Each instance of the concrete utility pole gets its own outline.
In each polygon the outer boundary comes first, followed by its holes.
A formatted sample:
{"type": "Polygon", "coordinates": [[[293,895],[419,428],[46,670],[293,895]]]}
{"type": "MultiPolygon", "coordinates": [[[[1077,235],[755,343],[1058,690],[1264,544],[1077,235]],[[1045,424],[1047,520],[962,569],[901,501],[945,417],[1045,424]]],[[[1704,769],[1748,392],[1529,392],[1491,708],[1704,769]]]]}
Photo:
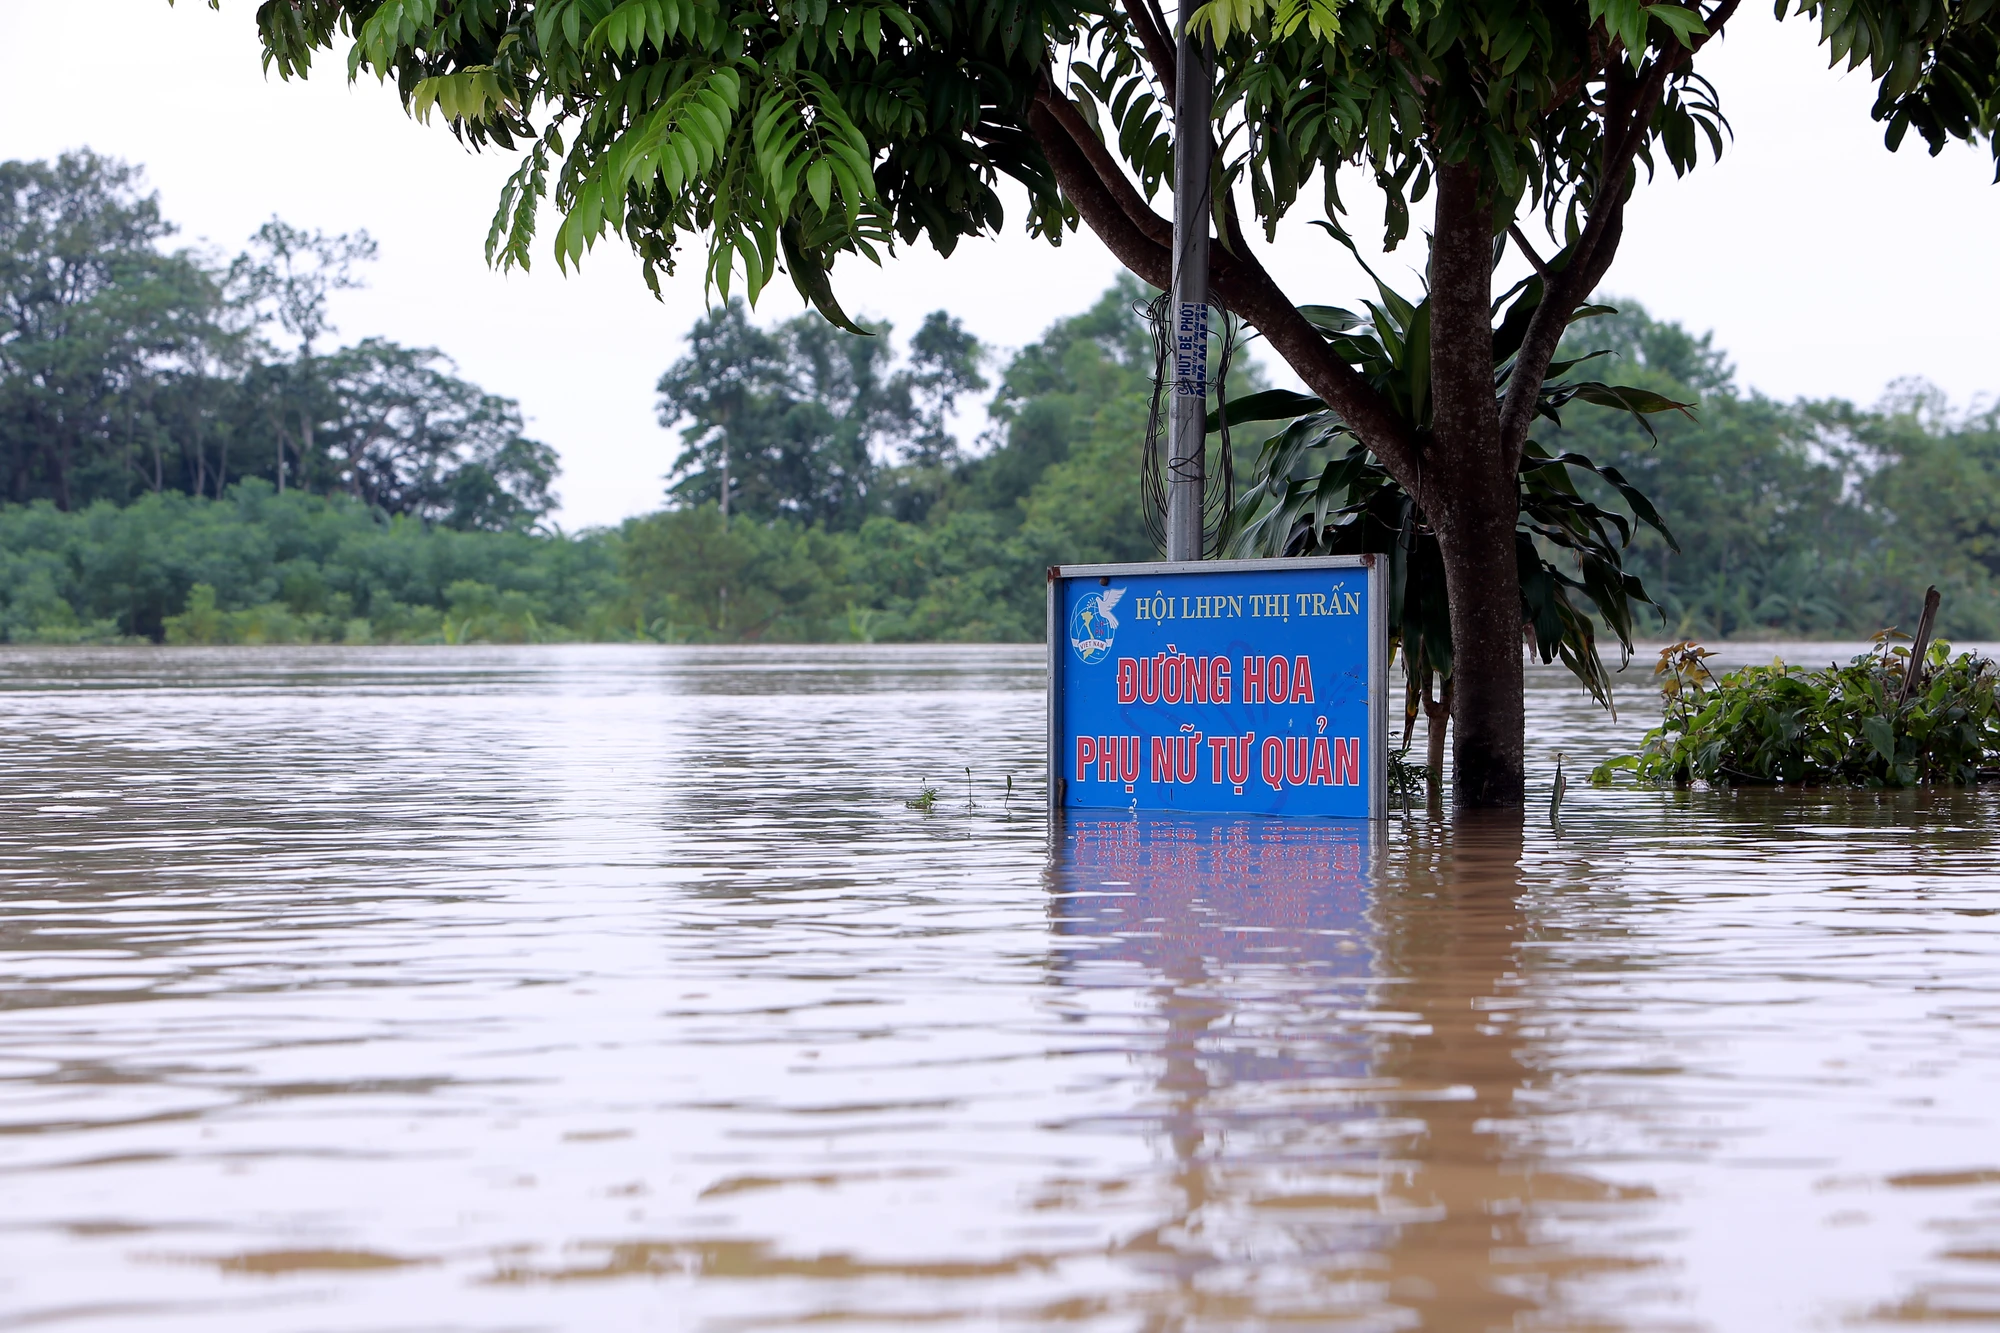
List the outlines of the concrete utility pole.
{"type": "Polygon", "coordinates": [[[1174,170],[1174,242],[1169,313],[1172,324],[1174,385],[1168,427],[1166,558],[1170,561],[1197,561],[1204,555],[1205,435],[1209,319],[1208,290],[1213,72],[1205,42],[1184,30],[1195,0],[1182,0],[1177,21],[1174,170]]]}

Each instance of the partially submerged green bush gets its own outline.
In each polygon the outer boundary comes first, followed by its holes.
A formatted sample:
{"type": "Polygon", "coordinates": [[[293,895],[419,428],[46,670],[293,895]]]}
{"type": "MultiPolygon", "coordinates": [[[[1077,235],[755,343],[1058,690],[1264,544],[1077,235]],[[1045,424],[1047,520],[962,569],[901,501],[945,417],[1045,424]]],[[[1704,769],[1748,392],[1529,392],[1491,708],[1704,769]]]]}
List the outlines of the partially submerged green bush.
{"type": "Polygon", "coordinates": [[[1931,645],[1904,700],[1910,649],[1883,632],[1871,650],[1844,666],[1805,670],[1781,662],[1745,667],[1716,678],[1706,663],[1709,651],[1689,642],[1665,648],[1656,669],[1664,699],[1663,725],[1649,732],[1639,753],[1615,758],[1592,771],[1592,785],[1608,785],[1619,771],[1632,771],[1642,783],[1688,785],[1697,780],[1713,785],[1822,784],[1880,787],[1971,784],[2000,775],[2000,707],[1995,706],[2000,663],[1968,652],[1954,657],[1943,640],[1931,645]]]}

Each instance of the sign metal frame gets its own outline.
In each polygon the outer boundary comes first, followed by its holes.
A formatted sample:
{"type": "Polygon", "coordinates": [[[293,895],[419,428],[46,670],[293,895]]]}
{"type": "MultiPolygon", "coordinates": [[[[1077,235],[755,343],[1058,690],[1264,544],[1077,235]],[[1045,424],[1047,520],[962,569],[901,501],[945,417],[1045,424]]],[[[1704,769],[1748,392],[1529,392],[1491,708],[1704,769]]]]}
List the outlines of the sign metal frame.
{"type": "Polygon", "coordinates": [[[1375,554],[1255,559],[1164,561],[1050,566],[1047,573],[1047,801],[1052,824],[1064,815],[1066,774],[1063,740],[1063,688],[1068,642],[1063,590],[1070,581],[1118,577],[1135,578],[1189,574],[1264,573],[1364,569],[1368,588],[1368,752],[1373,762],[1368,819],[1380,822],[1387,814],[1388,695],[1389,691],[1387,561],[1375,554]]]}

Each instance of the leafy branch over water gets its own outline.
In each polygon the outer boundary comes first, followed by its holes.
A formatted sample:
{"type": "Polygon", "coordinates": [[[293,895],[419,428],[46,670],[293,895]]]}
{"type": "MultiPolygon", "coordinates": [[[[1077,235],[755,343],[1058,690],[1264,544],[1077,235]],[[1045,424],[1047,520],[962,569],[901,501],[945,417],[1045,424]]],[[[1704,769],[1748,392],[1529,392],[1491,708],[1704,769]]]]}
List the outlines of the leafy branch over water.
{"type": "Polygon", "coordinates": [[[1657,669],[1665,705],[1663,724],[1649,732],[1639,753],[1615,758],[1592,771],[1592,785],[1609,786],[1618,772],[1632,772],[1642,783],[1688,785],[1822,784],[1873,787],[1968,785],[2000,775],[2000,706],[1995,706],[2000,663],[1970,652],[1952,656],[1948,642],[1931,643],[1912,672],[1911,647],[1893,642],[1898,636],[1886,630],[1875,637],[1875,647],[1843,666],[1807,670],[1781,662],[1745,667],[1718,677],[1707,666],[1710,651],[1688,641],[1663,649],[1657,669]]]}

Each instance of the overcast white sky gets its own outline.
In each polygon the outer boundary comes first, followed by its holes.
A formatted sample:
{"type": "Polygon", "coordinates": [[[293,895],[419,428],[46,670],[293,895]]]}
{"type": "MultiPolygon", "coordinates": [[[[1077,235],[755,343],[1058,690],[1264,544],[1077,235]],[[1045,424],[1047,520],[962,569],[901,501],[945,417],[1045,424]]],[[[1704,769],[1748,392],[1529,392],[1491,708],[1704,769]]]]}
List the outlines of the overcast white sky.
{"type": "MultiPolygon", "coordinates": [[[[300,226],[372,232],[382,248],[368,290],[340,295],[335,313],[343,340],[375,335],[446,350],[472,380],[522,401],[533,434],[561,450],[565,526],[607,523],[656,507],[676,440],[654,422],[652,386],[705,304],[696,264],[655,302],[622,251],[604,246],[572,277],[543,262],[530,274],[496,275],[484,266],[481,243],[510,158],[467,154],[441,127],[408,122],[391,91],[368,80],[350,89],[337,59],[304,84],[265,79],[259,63],[251,0],[226,0],[219,15],[199,0],[0,0],[0,158],[42,158],[81,145],[143,164],[185,239],[232,252],[273,212],[300,226]]],[[[1718,337],[1748,384],[1779,397],[1838,395],[1869,403],[1896,377],[1924,375],[1962,402],[2000,389],[2000,194],[1986,153],[1957,147],[1932,160],[1913,142],[1891,156],[1866,112],[1873,96],[1864,76],[1827,71],[1804,23],[1776,24],[1761,10],[1742,14],[1702,66],[1719,87],[1737,139],[1721,163],[1641,189],[1607,288],[1718,337]]],[[[922,249],[879,269],[849,261],[835,275],[847,309],[913,329],[927,310],[948,307],[982,338],[1004,349],[1030,341],[1054,318],[1085,308],[1113,277],[1117,266],[1086,232],[1056,250],[1014,234],[996,242],[966,243],[948,263],[922,249]]],[[[1301,225],[1285,230],[1267,260],[1297,300],[1344,303],[1369,290],[1358,267],[1327,239],[1301,225]]],[[[782,282],[766,295],[758,315],[775,320],[800,308],[782,282]]],[[[1392,278],[1422,261],[1413,244],[1388,260],[1392,278]]],[[[1364,207],[1354,230],[1365,237],[1378,216],[1364,207]]]]}

